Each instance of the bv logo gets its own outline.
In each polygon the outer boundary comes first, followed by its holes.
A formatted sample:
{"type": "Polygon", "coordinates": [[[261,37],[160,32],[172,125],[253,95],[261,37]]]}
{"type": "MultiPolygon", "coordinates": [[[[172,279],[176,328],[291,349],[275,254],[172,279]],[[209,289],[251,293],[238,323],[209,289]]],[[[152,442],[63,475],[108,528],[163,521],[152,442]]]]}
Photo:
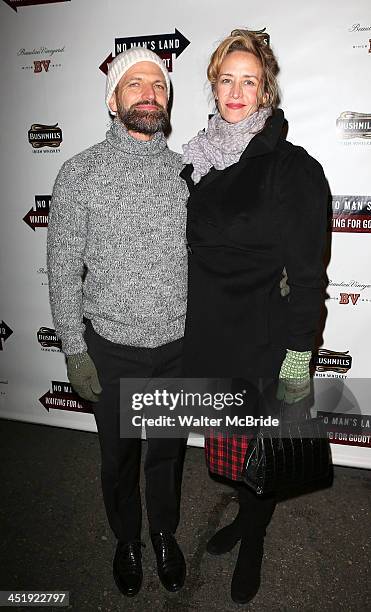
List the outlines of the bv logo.
{"type": "Polygon", "coordinates": [[[339,303],[342,304],[347,304],[351,303],[356,306],[358,300],[360,296],[360,294],[350,293],[340,293],[339,303]]]}
{"type": "Polygon", "coordinates": [[[51,60],[35,60],[34,63],[34,73],[41,73],[43,70],[44,68],[45,72],[48,72],[51,60]]]}

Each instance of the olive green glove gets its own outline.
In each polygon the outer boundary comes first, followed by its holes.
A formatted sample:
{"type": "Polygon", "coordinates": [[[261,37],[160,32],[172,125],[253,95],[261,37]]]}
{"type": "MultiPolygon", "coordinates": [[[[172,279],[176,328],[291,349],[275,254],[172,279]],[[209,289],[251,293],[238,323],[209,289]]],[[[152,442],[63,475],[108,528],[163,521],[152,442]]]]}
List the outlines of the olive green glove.
{"type": "Polygon", "coordinates": [[[277,394],[277,399],[285,401],[288,404],[293,404],[307,397],[310,393],[310,378],[309,365],[311,358],[311,351],[300,352],[287,349],[287,353],[280,370],[277,394]]]}
{"type": "Polygon", "coordinates": [[[282,278],[280,282],[280,287],[281,295],[282,297],[286,297],[290,292],[290,287],[287,282],[288,280],[288,276],[286,270],[286,268],[283,268],[282,274],[282,278]]]}
{"type": "Polygon", "coordinates": [[[97,402],[102,389],[100,385],[96,368],[91,358],[87,352],[85,352],[67,356],[67,372],[68,378],[73,388],[82,398],[93,402],[97,402]]]}

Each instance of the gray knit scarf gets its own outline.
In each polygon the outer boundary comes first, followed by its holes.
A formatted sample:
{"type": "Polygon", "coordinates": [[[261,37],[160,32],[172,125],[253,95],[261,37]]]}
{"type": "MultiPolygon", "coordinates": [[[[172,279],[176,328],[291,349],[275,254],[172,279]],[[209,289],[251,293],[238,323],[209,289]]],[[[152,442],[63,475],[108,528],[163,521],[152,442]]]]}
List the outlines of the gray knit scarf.
{"type": "Polygon", "coordinates": [[[193,164],[194,170],[191,176],[195,184],[199,182],[202,176],[206,175],[212,166],[217,170],[222,170],[238,162],[243,152],[252,139],[264,126],[267,119],[272,113],[272,108],[261,108],[246,119],[234,124],[226,122],[218,112],[209,120],[207,130],[202,130],[183,147],[182,162],[193,164]]]}

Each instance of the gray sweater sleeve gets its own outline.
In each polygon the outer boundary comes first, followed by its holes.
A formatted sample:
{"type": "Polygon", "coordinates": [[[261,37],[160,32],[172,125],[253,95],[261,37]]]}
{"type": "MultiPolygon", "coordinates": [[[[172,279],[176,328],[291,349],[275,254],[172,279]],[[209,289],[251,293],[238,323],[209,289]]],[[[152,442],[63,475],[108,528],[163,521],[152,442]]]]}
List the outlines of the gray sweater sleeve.
{"type": "Polygon", "coordinates": [[[84,269],[83,257],[86,241],[88,211],[83,202],[79,201],[78,191],[76,187],[77,173],[73,164],[66,162],[59,172],[54,186],[49,216],[47,240],[47,264],[49,283],[49,292],[52,315],[57,335],[62,340],[62,350],[67,354],[80,353],[87,350],[83,335],[85,327],[83,323],[83,314],[82,277],[84,269]]]}

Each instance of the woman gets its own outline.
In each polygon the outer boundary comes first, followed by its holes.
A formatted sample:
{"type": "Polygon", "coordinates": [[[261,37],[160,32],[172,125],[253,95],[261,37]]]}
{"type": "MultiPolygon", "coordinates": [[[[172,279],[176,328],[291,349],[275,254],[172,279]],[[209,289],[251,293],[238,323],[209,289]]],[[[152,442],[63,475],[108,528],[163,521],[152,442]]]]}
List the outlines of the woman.
{"type": "MultiPolygon", "coordinates": [[[[322,260],[326,237],[328,188],[321,166],[302,148],[284,140],[285,122],[283,111],[278,108],[277,62],[264,34],[235,29],[218,47],[212,55],[208,69],[208,75],[217,109],[205,132],[201,132],[185,146],[183,159],[186,165],[181,174],[189,186],[187,234],[189,257],[189,291],[185,341],[185,374],[191,376],[244,378],[250,381],[280,379],[279,394],[289,404],[307,396],[310,387],[309,364],[318,322],[323,290],[324,270],[322,260]],[[281,272],[286,267],[291,294],[283,298],[280,291],[281,272]]],[[[208,551],[213,554],[221,554],[230,550],[241,540],[239,552],[231,586],[231,596],[235,602],[246,603],[254,597],[259,589],[264,537],[276,505],[275,498],[258,498],[240,480],[242,464],[249,437],[229,434],[226,438],[215,432],[206,441],[206,458],[210,470],[234,481],[239,491],[239,511],[233,523],[217,532],[208,543],[208,551]]]]}

